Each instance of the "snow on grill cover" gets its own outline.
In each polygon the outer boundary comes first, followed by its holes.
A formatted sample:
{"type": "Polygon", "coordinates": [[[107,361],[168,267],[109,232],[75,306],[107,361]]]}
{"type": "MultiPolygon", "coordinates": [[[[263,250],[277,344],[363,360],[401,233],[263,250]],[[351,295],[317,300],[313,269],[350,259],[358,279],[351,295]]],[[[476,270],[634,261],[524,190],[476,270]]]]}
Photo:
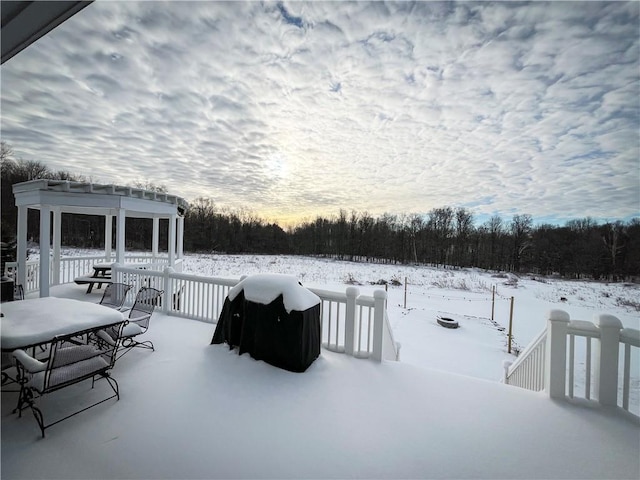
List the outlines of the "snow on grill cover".
{"type": "Polygon", "coordinates": [[[320,298],[304,287],[294,276],[277,274],[258,274],[247,277],[230,290],[224,304],[212,339],[211,344],[227,343],[231,349],[237,347],[240,355],[247,352],[256,360],[262,360],[274,366],[295,372],[304,372],[320,354],[321,333],[320,316],[320,298]]]}

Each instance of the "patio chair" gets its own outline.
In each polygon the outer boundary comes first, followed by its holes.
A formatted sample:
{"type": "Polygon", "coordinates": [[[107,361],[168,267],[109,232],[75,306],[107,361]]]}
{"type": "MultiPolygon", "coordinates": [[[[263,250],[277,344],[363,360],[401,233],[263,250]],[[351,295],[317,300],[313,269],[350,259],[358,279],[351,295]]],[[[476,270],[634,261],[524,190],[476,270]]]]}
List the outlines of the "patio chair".
{"type": "MultiPolygon", "coordinates": [[[[6,372],[13,368],[15,364],[12,353],[10,352],[1,352],[1,386],[9,383],[17,381],[6,372]]],[[[24,298],[24,290],[21,284],[14,284],[13,293],[13,297],[14,301],[23,300],[24,298]]]]}
{"type": "Polygon", "coordinates": [[[128,292],[133,288],[133,286],[125,283],[112,283],[107,285],[99,304],[118,310],[121,310],[128,292]]]}
{"type": "MultiPolygon", "coordinates": [[[[118,340],[114,341],[109,337],[99,344],[84,344],[78,345],[70,344],[79,333],[84,334],[96,333],[94,330],[58,336],[52,342],[48,359],[41,361],[31,356],[22,349],[15,350],[13,354],[19,370],[19,379],[21,386],[17,409],[21,417],[23,408],[30,407],[44,438],[46,429],[77,414],[113,398],[119,399],[119,388],[116,380],[111,377],[109,371],[113,368],[116,358],[116,354],[119,344],[118,340]],[[36,406],[36,399],[53,392],[76,384],[91,378],[93,387],[97,377],[105,378],[114,394],[45,425],[44,416],[40,408],[36,406]]],[[[124,321],[113,326],[117,339],[124,326],[124,321]]],[[[106,337],[103,332],[99,331],[95,335],[106,337]]],[[[70,397],[66,397],[66,401],[70,401],[70,397]]]]}
{"type": "MultiPolygon", "coordinates": [[[[148,340],[140,342],[134,338],[148,331],[151,316],[155,308],[158,303],[163,291],[148,287],[141,287],[136,296],[133,306],[129,311],[128,318],[121,333],[121,342],[120,349],[123,353],[119,353],[117,358],[121,357],[132,349],[138,347],[155,350],[153,343],[148,340]]],[[[105,332],[114,340],[118,338],[117,333],[112,329],[107,329],[105,332]]]]}

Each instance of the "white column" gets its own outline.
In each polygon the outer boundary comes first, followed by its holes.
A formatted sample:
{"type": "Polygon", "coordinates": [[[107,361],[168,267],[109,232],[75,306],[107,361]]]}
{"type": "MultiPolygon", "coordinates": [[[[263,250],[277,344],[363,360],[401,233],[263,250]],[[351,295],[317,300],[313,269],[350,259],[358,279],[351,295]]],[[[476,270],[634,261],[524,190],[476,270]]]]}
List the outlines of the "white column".
{"type": "Polygon", "coordinates": [[[184,238],[184,217],[179,216],[177,220],[178,221],[177,230],[177,258],[179,259],[183,258],[184,238]]]}
{"type": "Polygon", "coordinates": [[[597,342],[596,353],[596,358],[599,357],[596,361],[598,367],[596,371],[595,385],[599,401],[602,405],[617,406],[618,384],[619,352],[620,331],[623,327],[622,322],[616,317],[611,315],[601,314],[596,316],[595,321],[598,325],[601,333],[600,342],[597,342]]]}
{"type": "Polygon", "coordinates": [[[112,249],[113,221],[113,215],[109,214],[105,216],[105,260],[109,263],[111,260],[112,249]]]}
{"type": "MultiPolygon", "coordinates": [[[[359,294],[359,288],[351,286],[346,288],[346,297],[345,330],[345,354],[350,355],[354,355],[355,324],[356,308],[356,299],[359,294]]],[[[363,335],[361,331],[359,335],[363,335]]]]}
{"type": "Polygon", "coordinates": [[[374,318],[373,341],[373,359],[382,362],[383,356],[383,340],[384,318],[386,301],[387,295],[385,291],[381,290],[374,290],[374,318]]]}
{"type": "Polygon", "coordinates": [[[570,320],[569,314],[562,310],[551,310],[548,315],[547,338],[545,365],[545,389],[551,398],[565,398],[566,394],[566,361],[567,355],[566,348],[568,328],[570,320]]]}
{"type": "Polygon", "coordinates": [[[116,262],[122,265],[125,263],[125,239],[126,211],[122,208],[118,208],[116,212],[116,262]]]}
{"type": "Polygon", "coordinates": [[[165,267],[163,271],[164,277],[164,281],[163,286],[164,290],[162,300],[162,311],[166,314],[170,313],[174,305],[174,296],[173,279],[171,275],[176,271],[171,267],[165,267]]]}
{"type": "Polygon", "coordinates": [[[53,207],[52,211],[53,211],[53,260],[52,285],[60,285],[60,276],[61,270],[60,266],[61,262],[61,211],[59,207],[53,207]]]}
{"type": "Polygon", "coordinates": [[[25,293],[28,291],[27,284],[27,219],[28,207],[24,206],[18,206],[17,227],[17,246],[16,257],[18,270],[16,279],[17,283],[23,286],[25,293]]]}
{"type": "Polygon", "coordinates": [[[159,217],[153,217],[152,240],[152,257],[154,262],[158,256],[159,246],[159,217]]]}
{"type": "Polygon", "coordinates": [[[40,230],[39,235],[40,257],[40,297],[48,297],[50,291],[49,287],[50,271],[50,246],[51,210],[51,206],[42,206],[40,210],[40,230]]]}
{"type": "Polygon", "coordinates": [[[168,248],[169,264],[170,268],[175,266],[176,250],[176,221],[177,217],[175,214],[171,216],[169,222],[168,248]]]}

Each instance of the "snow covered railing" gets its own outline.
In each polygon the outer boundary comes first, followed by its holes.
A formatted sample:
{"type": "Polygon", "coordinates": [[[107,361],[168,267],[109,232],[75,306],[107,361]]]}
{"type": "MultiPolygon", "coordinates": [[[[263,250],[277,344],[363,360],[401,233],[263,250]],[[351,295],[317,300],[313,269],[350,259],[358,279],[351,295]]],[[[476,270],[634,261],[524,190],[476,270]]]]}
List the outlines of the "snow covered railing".
{"type": "Polygon", "coordinates": [[[164,291],[159,306],[165,314],[212,323],[216,323],[219,316],[230,288],[237,284],[239,280],[215,277],[205,277],[175,272],[173,268],[167,267],[162,271],[144,270],[122,267],[115,264],[113,270],[115,276],[114,281],[134,285],[124,305],[132,305],[136,292],[143,286],[148,286],[164,291]]]}
{"type": "Polygon", "coordinates": [[[580,398],[607,406],[617,406],[640,421],[640,412],[630,410],[630,403],[637,405],[638,401],[630,402],[631,395],[636,397],[640,394],[639,381],[640,330],[624,328],[619,319],[611,315],[602,314],[594,316],[595,323],[579,320],[570,320],[569,314],[561,310],[552,310],[549,315],[547,328],[525,349],[516,362],[505,367],[505,383],[533,390],[544,390],[553,398],[580,398]]]}
{"type": "MultiPolygon", "coordinates": [[[[398,347],[393,338],[386,311],[386,291],[375,290],[373,296],[360,295],[357,287],[348,287],[344,293],[313,288],[308,289],[321,298],[322,345],[327,349],[361,358],[371,358],[378,361],[398,359],[398,347]]],[[[139,288],[146,285],[164,291],[159,307],[166,314],[212,323],[216,323],[230,289],[242,279],[207,277],[178,273],[167,267],[162,272],[123,267],[116,264],[112,269],[114,281],[134,285],[124,305],[131,305],[139,288]]]]}
{"type": "Polygon", "coordinates": [[[387,360],[397,361],[399,357],[399,348],[393,338],[386,310],[386,292],[379,290],[374,291],[373,296],[360,295],[358,287],[348,287],[344,293],[313,288],[309,289],[321,298],[322,334],[322,346],[329,350],[350,355],[359,358],[372,358],[378,361],[387,360]]]}
{"type": "MultiPolygon", "coordinates": [[[[100,262],[115,262],[115,254],[110,257],[100,256],[73,256],[60,258],[59,263],[59,267],[56,268],[53,257],[51,258],[50,271],[50,285],[56,285],[72,283],[76,277],[93,274],[93,265],[100,262]]],[[[145,264],[145,268],[160,270],[169,263],[168,257],[162,256],[156,256],[154,257],[150,254],[130,254],[125,256],[126,263],[136,263],[145,264]]],[[[26,285],[23,286],[25,294],[39,291],[40,265],[38,259],[27,260],[26,285]]],[[[15,278],[15,273],[17,269],[17,262],[7,262],[5,266],[5,271],[8,276],[15,278]]],[[[176,263],[181,262],[179,258],[176,263]]]]}
{"type": "MultiPolygon", "coordinates": [[[[35,260],[27,262],[26,283],[23,287],[25,294],[38,291],[39,287],[39,262],[35,260]]],[[[5,270],[4,275],[15,279],[17,274],[17,262],[7,262],[5,265],[5,270]]]]}
{"type": "MultiPolygon", "coordinates": [[[[115,262],[115,254],[109,257],[101,256],[84,256],[64,257],[60,259],[60,276],[59,281],[52,282],[52,284],[64,284],[73,282],[76,277],[84,275],[93,275],[93,265],[104,262],[106,263],[115,262]]],[[[162,257],[143,254],[130,254],[125,256],[126,263],[133,263],[144,264],[145,268],[161,270],[169,261],[168,257],[162,257]]],[[[53,265],[50,271],[54,272],[55,269],[53,265]]]]}
{"type": "Polygon", "coordinates": [[[515,362],[505,364],[505,383],[534,391],[539,391],[544,389],[545,374],[545,359],[546,351],[547,331],[543,330],[523,351],[515,362]]]}
{"type": "MultiPolygon", "coordinates": [[[[631,386],[631,366],[634,365],[638,368],[639,363],[638,356],[640,349],[640,330],[625,328],[620,331],[620,344],[624,345],[623,354],[622,387],[622,408],[626,411],[630,411],[630,400],[632,391],[631,386]],[[635,361],[632,360],[632,348],[635,348],[635,361]]],[[[636,387],[639,385],[637,376],[635,380],[636,387]]],[[[635,396],[639,395],[638,389],[635,389],[635,396]]],[[[635,412],[636,416],[640,416],[640,412],[635,412]]],[[[638,404],[637,400],[635,403],[638,404]]]]}

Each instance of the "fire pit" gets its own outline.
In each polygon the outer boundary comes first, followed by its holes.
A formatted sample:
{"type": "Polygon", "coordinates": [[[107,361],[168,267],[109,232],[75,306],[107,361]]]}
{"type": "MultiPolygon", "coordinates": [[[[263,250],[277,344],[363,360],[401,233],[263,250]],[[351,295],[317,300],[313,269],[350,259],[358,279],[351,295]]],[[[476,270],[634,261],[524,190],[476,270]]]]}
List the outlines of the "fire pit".
{"type": "Polygon", "coordinates": [[[457,321],[453,319],[445,317],[437,317],[437,320],[438,324],[446,328],[449,328],[454,329],[459,327],[459,325],[457,321]]]}

